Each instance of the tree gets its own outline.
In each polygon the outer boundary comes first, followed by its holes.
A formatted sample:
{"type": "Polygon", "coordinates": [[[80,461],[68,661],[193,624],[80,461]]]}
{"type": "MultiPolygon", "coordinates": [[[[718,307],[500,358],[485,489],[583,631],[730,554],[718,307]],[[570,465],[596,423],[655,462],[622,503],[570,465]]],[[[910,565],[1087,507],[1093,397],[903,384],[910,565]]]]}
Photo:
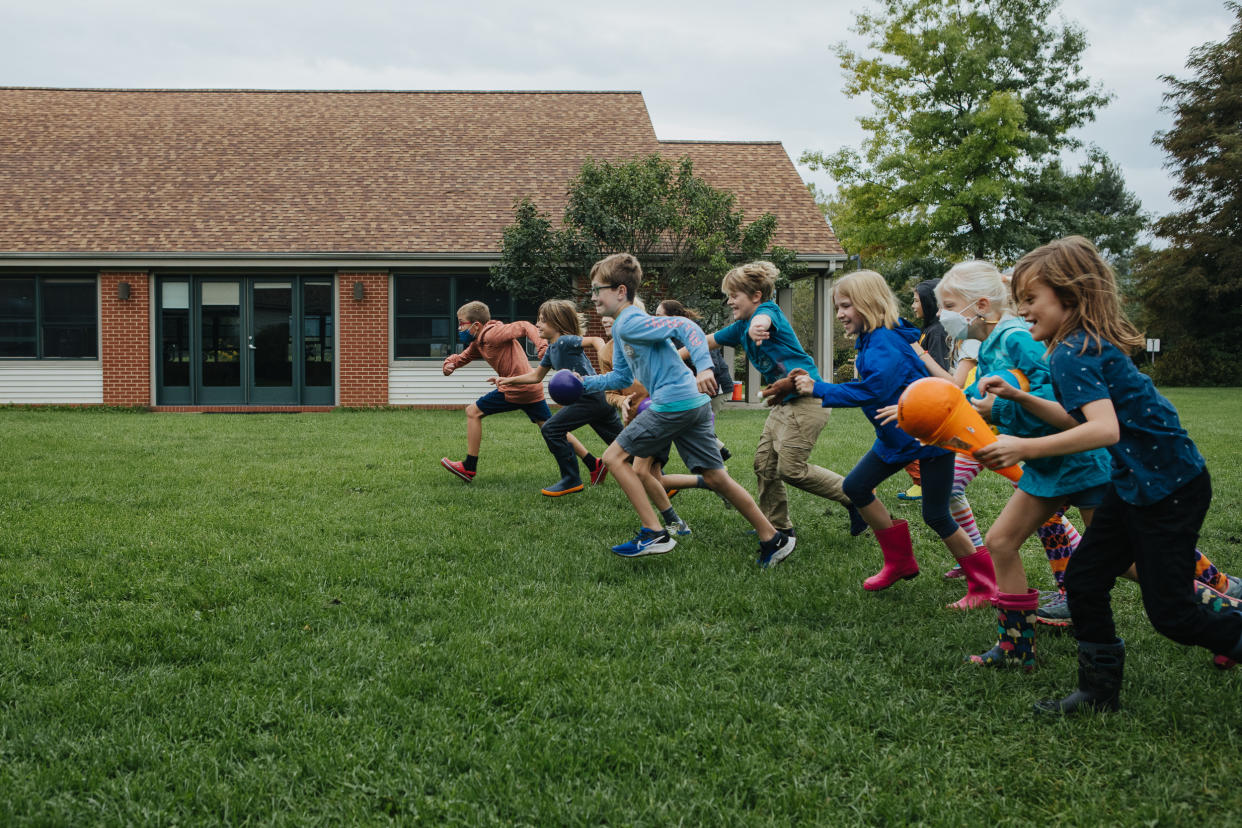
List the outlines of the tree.
{"type": "Polygon", "coordinates": [[[829,214],[845,247],[867,259],[900,260],[930,255],[949,259],[980,258],[1009,261],[1051,236],[1033,238],[1032,217],[1045,234],[1064,228],[1129,247],[1142,223],[1136,198],[1125,192],[1117,169],[1100,150],[1091,147],[1086,165],[1076,174],[1065,173],[1060,160],[1063,153],[1083,148],[1073,131],[1088,122],[1110,97],[1082,75],[1080,58],[1087,44],[1081,28],[1050,22],[1060,0],[882,0],[880,13],[858,15],[855,31],[867,37],[874,56],[861,56],[840,45],[836,50],[847,78],[845,90],[849,96],[869,95],[876,112],[859,120],[869,134],[860,152],[847,148],[834,153],[807,152],[801,162],[830,171],[840,187],[829,214]],[[1102,179],[1120,187],[1119,197],[1097,206],[1085,195],[1102,179]],[[1065,213],[1061,221],[1051,221],[1054,209],[1065,213]]]}
{"type": "Polygon", "coordinates": [[[1162,338],[1162,354],[1156,361],[1157,379],[1182,384],[1242,384],[1242,362],[1238,356],[1238,332],[1242,330],[1242,25],[1242,4],[1227,2],[1236,18],[1227,39],[1194,49],[1186,65],[1195,75],[1186,81],[1168,75],[1161,78],[1173,88],[1165,95],[1166,109],[1174,114],[1173,126],[1153,139],[1168,155],[1167,167],[1173,171],[1177,184],[1170,193],[1181,209],[1156,221],[1155,233],[1170,242],[1168,248],[1147,255],[1136,270],[1149,336],[1162,338]]]}
{"type": "Polygon", "coordinates": [[[725,318],[718,287],[725,272],[738,262],[765,257],[773,261],[787,278],[804,270],[792,250],[768,247],[777,224],[774,216],[766,213],[748,225],[731,192],[715,189],[694,174],[692,162],[687,158],[676,164],[658,154],[621,163],[587,161],[570,185],[568,201],[559,227],[528,198],[515,205],[515,222],[504,230],[500,261],[492,270],[492,284],[527,298],[573,297],[584,303],[583,278],[596,260],[616,252],[632,252],[642,263],[648,282],[643,291],[676,298],[705,313],[707,324],[718,324],[725,318]]]}

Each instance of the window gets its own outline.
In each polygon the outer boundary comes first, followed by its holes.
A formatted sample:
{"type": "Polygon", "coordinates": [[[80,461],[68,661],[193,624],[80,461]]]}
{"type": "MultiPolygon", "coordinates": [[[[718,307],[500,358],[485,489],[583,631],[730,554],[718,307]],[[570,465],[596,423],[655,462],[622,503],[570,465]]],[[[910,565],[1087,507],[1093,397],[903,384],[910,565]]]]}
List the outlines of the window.
{"type": "MultiPolygon", "coordinates": [[[[442,358],[458,350],[456,310],[462,305],[477,300],[487,304],[494,320],[506,322],[522,319],[534,322],[538,307],[537,302],[515,300],[507,293],[489,288],[487,275],[450,276],[437,274],[424,275],[397,275],[394,279],[394,355],[397,359],[420,358],[442,358]]],[[[527,351],[533,358],[534,350],[527,342],[527,351]]]]}
{"type": "Polygon", "coordinates": [[[52,277],[0,278],[0,358],[83,359],[98,359],[98,311],[96,279],[92,278],[52,277]]]}

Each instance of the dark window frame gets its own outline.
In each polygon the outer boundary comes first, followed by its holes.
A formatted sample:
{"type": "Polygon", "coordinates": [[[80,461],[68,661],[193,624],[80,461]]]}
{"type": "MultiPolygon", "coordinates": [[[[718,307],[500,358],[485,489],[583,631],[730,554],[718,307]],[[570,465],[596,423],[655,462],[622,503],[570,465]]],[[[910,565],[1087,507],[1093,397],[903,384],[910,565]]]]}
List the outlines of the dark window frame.
{"type": "MultiPolygon", "coordinates": [[[[99,280],[97,274],[84,274],[70,273],[36,274],[25,273],[0,275],[0,281],[33,281],[34,288],[33,311],[29,318],[33,320],[33,336],[34,354],[12,355],[0,353],[0,361],[87,361],[96,362],[101,359],[101,303],[99,293],[99,280]],[[66,283],[89,284],[92,314],[84,313],[58,318],[55,312],[48,309],[49,284],[62,284],[66,283]],[[87,344],[83,354],[68,355],[49,354],[46,341],[50,328],[58,327],[71,331],[77,329],[84,331],[80,341],[87,344]]],[[[23,319],[28,317],[8,316],[0,309],[0,323],[9,319],[23,319]]],[[[22,341],[28,341],[27,337],[21,337],[22,341]]]]}
{"type": "MultiPolygon", "coordinates": [[[[392,329],[391,346],[392,359],[397,362],[442,361],[448,354],[459,353],[465,348],[457,342],[456,310],[468,302],[481,299],[487,304],[494,320],[508,323],[520,319],[534,322],[539,303],[515,298],[511,295],[504,296],[504,307],[498,307],[497,299],[502,293],[485,287],[481,292],[476,282],[483,279],[484,285],[490,276],[485,272],[447,272],[443,270],[393,273],[392,329]],[[443,312],[401,312],[403,287],[413,285],[416,280],[445,279],[448,285],[447,310],[443,312]],[[447,324],[447,338],[421,337],[402,340],[400,333],[402,320],[439,320],[447,324]],[[432,353],[422,355],[403,353],[403,349],[427,347],[432,353]],[[442,353],[434,353],[438,347],[442,353]]],[[[524,344],[529,358],[534,359],[536,355],[533,345],[527,339],[524,344]]]]}

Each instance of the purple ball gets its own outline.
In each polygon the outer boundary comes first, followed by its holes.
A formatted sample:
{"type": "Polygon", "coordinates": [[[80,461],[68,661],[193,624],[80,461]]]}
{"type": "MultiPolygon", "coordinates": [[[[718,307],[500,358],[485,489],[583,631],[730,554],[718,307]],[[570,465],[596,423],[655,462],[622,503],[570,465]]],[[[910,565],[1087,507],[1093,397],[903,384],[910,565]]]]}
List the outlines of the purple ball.
{"type": "Polygon", "coordinates": [[[560,405],[565,406],[577,401],[583,392],[583,384],[580,378],[570,371],[562,370],[554,374],[548,384],[548,390],[553,400],[560,405]]]}
{"type": "Polygon", "coordinates": [[[642,400],[638,405],[636,410],[636,414],[641,413],[646,410],[650,406],[652,401],[650,396],[642,400]]]}

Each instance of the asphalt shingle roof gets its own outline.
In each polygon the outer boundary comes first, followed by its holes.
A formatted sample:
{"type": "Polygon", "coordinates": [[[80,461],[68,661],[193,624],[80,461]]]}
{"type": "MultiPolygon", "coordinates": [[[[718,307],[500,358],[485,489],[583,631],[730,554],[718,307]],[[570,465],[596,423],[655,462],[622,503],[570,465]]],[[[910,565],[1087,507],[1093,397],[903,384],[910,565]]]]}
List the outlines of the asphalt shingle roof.
{"type": "Polygon", "coordinates": [[[0,253],[495,253],[516,200],[528,196],[554,217],[563,209],[567,184],[587,157],[615,161],[656,153],[692,155],[697,172],[714,185],[733,187],[748,218],[771,210],[781,220],[775,242],[804,253],[837,254],[841,249],[817,211],[780,144],[704,144],[658,141],[640,92],[351,92],[192,90],[85,90],[0,88],[0,253]]]}

